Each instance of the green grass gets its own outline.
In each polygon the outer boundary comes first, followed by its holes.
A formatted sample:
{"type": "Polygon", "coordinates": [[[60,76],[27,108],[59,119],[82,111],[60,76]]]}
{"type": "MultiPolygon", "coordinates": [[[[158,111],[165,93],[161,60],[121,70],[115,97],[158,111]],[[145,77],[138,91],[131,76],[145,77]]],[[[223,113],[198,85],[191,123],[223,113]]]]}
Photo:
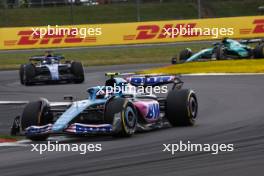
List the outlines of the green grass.
{"type": "MultiPolygon", "coordinates": [[[[76,51],[71,50],[67,50],[62,52],[66,59],[70,59],[81,61],[85,66],[100,65],[110,65],[121,64],[144,63],[162,63],[160,62],[170,63],[172,57],[178,53],[183,49],[187,47],[185,44],[180,46],[157,46],[149,48],[150,47],[144,48],[130,48],[100,49],[76,51]]],[[[20,64],[26,63],[29,57],[33,55],[40,55],[44,52],[34,51],[30,54],[26,53],[0,53],[0,69],[4,70],[5,69],[18,69],[20,64]]],[[[209,46],[206,44],[201,44],[199,45],[187,45],[190,47],[195,51],[209,46]]]]}
{"type": "MultiPolygon", "coordinates": [[[[70,10],[70,6],[50,7],[38,7],[24,8],[4,9],[0,9],[0,27],[21,26],[56,25],[75,24],[109,23],[132,22],[137,21],[137,10],[136,3],[123,3],[121,4],[102,5],[94,6],[73,6],[73,22],[72,22],[70,10]]],[[[188,19],[194,19],[198,17],[197,10],[197,0],[180,0],[174,1],[170,0],[163,3],[154,2],[142,3],[140,7],[141,21],[188,19]]],[[[263,0],[203,0],[203,17],[218,17],[235,16],[256,15],[260,14],[257,10],[258,6],[264,5],[263,0]]]]}
{"type": "Polygon", "coordinates": [[[17,139],[22,138],[17,136],[4,135],[0,135],[0,139],[17,139]]]}
{"type": "MultiPolygon", "coordinates": [[[[31,8],[1,9],[0,10],[0,27],[9,26],[23,26],[50,25],[57,25],[72,24],[72,21],[69,6],[64,6],[60,7],[31,8]]],[[[81,24],[104,23],[132,22],[137,21],[137,13],[136,4],[132,3],[126,4],[101,5],[95,6],[73,6],[73,24],[81,24]]],[[[198,16],[195,9],[195,5],[191,2],[187,3],[182,0],[176,3],[146,3],[142,4],[141,9],[141,21],[158,20],[171,19],[194,18],[198,16]],[[185,9],[188,9],[188,13],[186,13],[185,9]]]]}
{"type": "Polygon", "coordinates": [[[173,65],[165,67],[157,68],[149,70],[142,71],[142,73],[146,73],[148,74],[155,73],[174,74],[178,74],[199,73],[264,73],[264,59],[246,59],[242,60],[232,60],[218,61],[200,62],[196,62],[181,64],[173,65]]]}
{"type": "Polygon", "coordinates": [[[259,14],[258,9],[259,6],[263,6],[264,4],[263,0],[216,0],[212,1],[208,0],[207,3],[207,7],[210,8],[211,11],[214,12],[214,16],[218,17],[229,16],[250,16],[259,14]]]}

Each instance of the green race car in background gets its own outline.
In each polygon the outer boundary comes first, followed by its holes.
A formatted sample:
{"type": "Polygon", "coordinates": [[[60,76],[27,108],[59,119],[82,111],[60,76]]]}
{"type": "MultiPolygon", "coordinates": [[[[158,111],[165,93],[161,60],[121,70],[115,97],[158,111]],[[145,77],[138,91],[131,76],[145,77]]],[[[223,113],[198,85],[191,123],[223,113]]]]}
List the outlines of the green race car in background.
{"type": "Polygon", "coordinates": [[[180,52],[178,57],[174,57],[171,59],[171,63],[173,64],[189,62],[195,61],[214,60],[238,59],[249,58],[264,58],[264,40],[262,39],[241,40],[239,41],[231,39],[225,38],[220,42],[213,43],[213,47],[209,48],[203,49],[196,53],[193,53],[191,49],[189,48],[184,49],[180,52]],[[248,45],[251,43],[257,43],[257,44],[254,48],[248,45]]]}

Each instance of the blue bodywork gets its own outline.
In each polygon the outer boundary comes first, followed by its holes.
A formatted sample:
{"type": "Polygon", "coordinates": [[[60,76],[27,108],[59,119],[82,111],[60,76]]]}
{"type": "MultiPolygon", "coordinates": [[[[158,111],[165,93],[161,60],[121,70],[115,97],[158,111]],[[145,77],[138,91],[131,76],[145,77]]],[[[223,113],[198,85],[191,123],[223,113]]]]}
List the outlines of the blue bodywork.
{"type": "Polygon", "coordinates": [[[59,67],[60,65],[64,65],[66,64],[61,64],[60,61],[65,58],[62,56],[34,56],[29,59],[32,61],[40,61],[40,63],[39,67],[44,67],[48,68],[49,72],[50,72],[51,80],[56,81],[60,79],[59,74],[59,67]]]}
{"type": "Polygon", "coordinates": [[[163,75],[165,76],[161,76],[155,77],[156,76],[148,77],[143,76],[133,77],[129,78],[128,80],[132,85],[137,86],[155,86],[161,84],[166,84],[170,83],[174,81],[175,76],[167,75],[163,75]]]}
{"type": "MultiPolygon", "coordinates": [[[[101,96],[99,99],[98,96],[100,91],[106,90],[107,86],[95,86],[97,87],[92,87],[87,90],[88,94],[87,99],[73,102],[69,104],[69,106],[66,111],[63,112],[57,119],[54,124],[49,124],[42,126],[31,126],[26,129],[26,135],[35,135],[47,133],[56,133],[71,132],[77,134],[85,134],[97,132],[102,132],[107,133],[112,132],[113,127],[112,124],[85,124],[75,123],[71,124],[72,121],[77,117],[85,110],[90,107],[94,107],[98,106],[103,105],[107,102],[107,100],[113,96],[117,97],[123,95],[123,92],[115,94],[101,96]]],[[[176,76],[168,75],[161,76],[155,76],[145,77],[143,76],[129,77],[125,79],[121,78],[113,78],[117,86],[123,86],[126,84],[130,83],[137,86],[141,85],[146,86],[153,86],[163,84],[168,84],[173,82],[176,78],[176,76]]],[[[147,118],[156,119],[159,117],[160,113],[158,101],[157,103],[152,103],[152,105],[148,107],[149,109],[147,114],[147,118]]]]}
{"type": "Polygon", "coordinates": [[[94,105],[101,104],[106,102],[106,99],[97,99],[91,100],[87,99],[87,100],[78,101],[74,102],[73,103],[70,108],[65,111],[54,124],[52,127],[52,132],[63,132],[64,129],[68,127],[69,122],[73,120],[76,117],[88,107],[92,105],[94,105]]]}
{"type": "Polygon", "coordinates": [[[46,64],[45,67],[47,67],[49,70],[51,76],[51,80],[56,81],[54,80],[59,80],[59,64],[55,63],[51,63],[53,64],[46,64]]]}
{"type": "Polygon", "coordinates": [[[61,60],[65,58],[61,56],[55,56],[47,55],[45,56],[33,56],[29,58],[29,62],[24,64],[21,64],[19,69],[19,73],[20,83],[25,86],[43,83],[69,83],[71,82],[79,84],[83,83],[85,80],[85,76],[83,66],[81,62],[76,61],[66,60],[62,62],[61,60]]]}

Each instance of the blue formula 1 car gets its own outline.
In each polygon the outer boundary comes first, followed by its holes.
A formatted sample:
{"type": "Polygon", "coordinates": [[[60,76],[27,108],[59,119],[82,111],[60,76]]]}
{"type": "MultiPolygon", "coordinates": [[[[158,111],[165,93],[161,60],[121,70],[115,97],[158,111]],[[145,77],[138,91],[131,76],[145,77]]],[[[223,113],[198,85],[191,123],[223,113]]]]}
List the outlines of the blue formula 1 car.
{"type": "Polygon", "coordinates": [[[34,56],[29,59],[29,63],[20,65],[19,75],[21,84],[26,85],[30,85],[38,83],[60,82],[65,81],[63,82],[67,82],[82,83],[84,80],[84,72],[82,64],[79,62],[71,61],[67,61],[63,62],[61,61],[65,58],[63,56],[57,55],[51,56],[53,55],[50,55],[46,56],[34,56]]]}
{"type": "Polygon", "coordinates": [[[214,43],[213,46],[214,47],[203,49],[196,53],[193,53],[191,49],[187,48],[183,50],[179,53],[179,57],[175,57],[171,59],[171,63],[173,64],[189,62],[196,61],[220,60],[231,59],[240,59],[247,58],[245,59],[254,58],[264,58],[264,40],[262,39],[258,39],[244,40],[238,41],[226,38],[225,38],[220,42],[214,43]],[[259,43],[253,48],[247,44],[251,44],[249,43],[259,43]]]}
{"type": "Polygon", "coordinates": [[[28,139],[35,140],[46,140],[50,134],[73,134],[78,135],[101,134],[110,134],[119,137],[128,137],[139,131],[145,131],[153,129],[161,128],[165,126],[189,126],[194,125],[197,116],[198,108],[196,93],[192,90],[182,88],[183,83],[180,78],[174,75],[136,75],[121,77],[116,77],[117,73],[108,73],[109,78],[103,86],[92,87],[87,90],[88,94],[88,98],[80,101],[72,101],[73,97],[64,97],[69,101],[59,102],[50,102],[43,98],[38,101],[30,102],[26,105],[21,115],[16,117],[12,126],[11,134],[25,134],[28,139]],[[168,84],[172,84],[172,88],[169,89],[165,97],[159,96],[146,92],[147,88],[160,87],[168,84]],[[131,90],[138,90],[141,85],[143,89],[141,93],[131,90]]]}

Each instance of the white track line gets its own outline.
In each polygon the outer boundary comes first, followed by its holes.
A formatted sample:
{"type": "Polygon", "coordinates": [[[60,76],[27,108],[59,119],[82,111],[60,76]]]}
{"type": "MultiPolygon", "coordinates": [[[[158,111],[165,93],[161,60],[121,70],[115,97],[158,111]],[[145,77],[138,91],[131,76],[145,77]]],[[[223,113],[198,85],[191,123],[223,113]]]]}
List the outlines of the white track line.
{"type": "Polygon", "coordinates": [[[15,104],[26,104],[30,102],[28,101],[0,101],[0,104],[6,104],[4,105],[15,104]]]}
{"type": "Polygon", "coordinates": [[[26,147],[30,145],[28,144],[22,144],[15,142],[2,142],[4,143],[0,143],[0,147],[26,147]]]}
{"type": "Polygon", "coordinates": [[[30,145],[31,140],[25,139],[23,140],[16,141],[14,142],[6,142],[0,143],[0,147],[25,147],[30,145]]]}

